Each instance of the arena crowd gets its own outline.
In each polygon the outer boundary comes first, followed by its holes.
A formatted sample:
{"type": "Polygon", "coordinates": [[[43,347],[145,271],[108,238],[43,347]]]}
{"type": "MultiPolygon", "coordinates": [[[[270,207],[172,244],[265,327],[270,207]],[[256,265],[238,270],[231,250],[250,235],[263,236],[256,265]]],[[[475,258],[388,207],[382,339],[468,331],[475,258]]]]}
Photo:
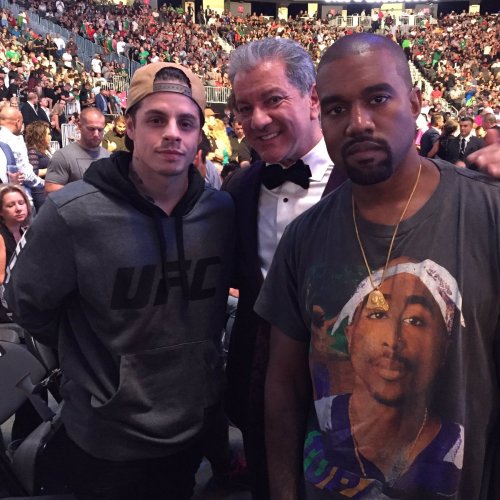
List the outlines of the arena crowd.
{"type": "MultiPolygon", "coordinates": [[[[67,406],[66,433],[58,444],[94,478],[104,462],[129,458],[113,480],[124,499],[141,494],[118,483],[129,476],[131,483],[150,472],[148,466],[126,468],[145,458],[155,463],[150,499],[166,489],[159,469],[169,468],[172,483],[179,481],[178,498],[189,498],[193,474],[203,455],[210,460],[216,483],[232,488],[250,487],[254,500],[269,499],[264,438],[264,375],[270,355],[273,361],[270,393],[280,409],[283,380],[294,372],[278,345],[302,371],[307,354],[312,356],[316,410],[325,418],[306,440],[313,461],[325,450],[318,436],[336,422],[326,414],[337,404],[349,422],[361,416],[356,390],[341,402],[330,400],[334,365],[347,359],[355,329],[364,319],[384,321],[386,287],[401,282],[422,292],[410,303],[432,317],[440,334],[435,347],[445,357],[453,329],[466,327],[461,316],[462,300],[454,277],[443,268],[420,256],[391,255],[400,223],[406,227],[406,210],[415,201],[414,215],[440,183],[437,172],[448,179],[455,171],[485,184],[469,198],[488,205],[494,231],[498,231],[494,198],[500,175],[500,26],[498,14],[451,13],[437,18],[422,16],[416,26],[397,26],[390,14],[384,12],[355,28],[339,27],[332,16],[322,19],[299,16],[282,21],[254,14],[243,17],[207,10],[196,13],[165,5],[157,11],[142,3],[110,5],[92,1],[29,0],[16,16],[10,9],[0,9],[0,285],[7,284],[7,300],[0,310],[0,323],[10,324],[13,318],[48,344],[55,346],[51,322],[77,322],[80,333],[92,330],[96,343],[60,345],[82,370],[71,382],[75,397],[67,406]],[[361,205],[369,198],[344,197],[339,210],[352,209],[354,246],[359,243],[368,274],[339,316],[327,315],[331,304],[318,299],[324,286],[319,268],[308,271],[317,295],[308,297],[308,311],[292,310],[297,324],[305,313],[311,320],[311,351],[298,353],[288,339],[269,346],[270,325],[286,326],[287,320],[268,305],[274,296],[280,312],[297,304],[292,284],[303,278],[283,264],[295,250],[278,250],[282,264],[270,264],[282,234],[289,246],[294,235],[284,229],[307,209],[325,205],[322,196],[346,188],[346,174],[331,163],[350,163],[336,141],[347,105],[330,97],[327,71],[340,67],[356,53],[350,40],[367,40],[405,92],[400,114],[393,98],[379,91],[368,109],[393,142],[397,155],[406,144],[404,187],[414,186],[395,206],[406,206],[399,219],[388,219],[395,228],[389,249],[376,273],[370,270],[355,219],[364,216],[361,232],[372,223],[389,224],[373,204],[373,221],[361,205]],[[193,392],[173,391],[181,409],[173,425],[147,398],[162,392],[152,366],[185,385],[189,362],[196,378],[193,392]],[[86,256],[95,254],[94,244],[124,264],[113,277],[105,264],[93,277],[98,283],[95,302],[86,296],[95,285],[86,281],[86,256]],[[176,360],[159,327],[157,340],[148,338],[145,352],[136,332],[172,320],[172,332],[190,339],[176,360]],[[164,426],[186,425],[169,445],[175,460],[161,456],[164,436],[143,440],[151,424],[160,436],[164,426]],[[156,153],[167,163],[182,163],[182,182],[171,184],[155,171],[156,153]],[[26,256],[41,269],[46,258],[48,284],[22,296],[30,284],[26,256]],[[229,449],[227,416],[242,429],[246,459],[229,449]],[[29,15],[34,12],[71,32],[68,40],[56,33],[41,34],[29,15]],[[16,245],[32,233],[41,253],[29,246],[21,254],[10,290],[8,264],[17,261],[16,245]],[[233,91],[229,100],[220,106],[206,104],[206,87],[233,91]],[[173,120],[183,146],[157,147],[173,120]],[[291,97],[267,96],[260,86],[275,78],[291,97]],[[221,404],[222,384],[215,380],[226,361],[229,383],[226,409],[221,404]],[[90,60],[79,53],[79,37],[95,44],[96,53],[90,60]],[[43,310],[42,298],[65,311],[55,319],[43,310]],[[141,388],[117,387],[124,369],[141,388]],[[88,309],[100,310],[100,322],[77,321],[88,309]],[[123,427],[108,425],[123,408],[134,408],[122,418],[123,427]],[[229,332],[238,306],[237,339],[230,343],[229,332]],[[211,345],[222,329],[224,357],[211,345]],[[68,233],[81,235],[76,259],[68,233]],[[299,77],[287,71],[295,56],[300,60],[299,77]],[[380,301],[375,312],[361,315],[370,300],[380,301]],[[92,355],[96,355],[96,382],[89,376],[92,355]],[[119,347],[102,334],[119,331],[119,347]],[[148,249],[130,244],[139,232],[148,249]],[[63,242],[54,255],[48,235],[63,242]],[[113,389],[133,399],[107,398],[113,389]],[[318,89],[328,96],[323,102],[313,86],[318,71],[318,89]],[[84,417],[89,393],[94,390],[90,413],[84,417]],[[422,107],[418,104],[416,81],[422,86],[422,107]],[[157,308],[174,296],[176,306],[157,308]],[[419,266],[433,279],[416,277],[419,266]],[[159,253],[158,269],[147,259],[159,253]],[[121,440],[134,443],[128,451],[121,448],[121,440]],[[255,226],[255,239],[248,240],[248,228],[255,226]],[[82,421],[93,418],[88,435],[82,421]],[[364,298],[360,296],[371,283],[373,290],[364,298]],[[404,140],[396,140],[400,121],[404,140]],[[238,252],[235,264],[231,257],[234,243],[238,252]],[[252,47],[261,47],[262,55],[251,54],[252,47]],[[124,250],[117,253],[114,237],[124,250]],[[262,295],[256,299],[268,272],[262,295]],[[169,371],[170,361],[180,368],[169,371]]],[[[453,436],[450,451],[461,455],[462,425],[442,420],[425,400],[427,387],[414,395],[420,404],[404,410],[415,413],[410,432],[416,435],[406,448],[403,465],[390,462],[393,493],[408,486],[404,473],[425,443],[431,444],[441,428],[453,436]]],[[[348,423],[351,460],[363,479],[376,470],[383,489],[387,487],[383,459],[364,460],[356,435],[364,434],[348,423]]],[[[23,440],[37,422],[26,408],[19,409],[12,439],[23,440]]],[[[83,471],[75,482],[88,499],[107,481],[101,475],[93,486],[83,471]]],[[[380,154],[380,143],[368,151],[354,141],[344,146],[356,158],[380,154]]],[[[453,467],[453,478],[460,476],[461,462],[432,457],[441,466],[453,467]]],[[[423,328],[431,325],[415,313],[403,328],[423,328]]],[[[285,440],[276,412],[269,417],[270,428],[285,440]]],[[[352,91],[361,93],[362,70],[354,63],[348,69],[359,74],[352,91]]],[[[317,244],[324,237],[317,218],[311,227],[317,244]]],[[[403,371],[412,363],[398,360],[387,371],[403,371]]],[[[355,56],[377,73],[376,63],[363,58],[363,48],[355,56]]],[[[272,474],[283,457],[267,455],[272,474]]],[[[370,182],[352,176],[350,182],[369,190],[370,182]]],[[[456,480],[444,484],[450,497],[456,493],[456,480]]],[[[345,255],[339,255],[334,270],[340,276],[345,255]]],[[[359,375],[345,371],[340,386],[359,375]]],[[[434,360],[428,371],[436,375],[441,362],[434,360]]],[[[476,325],[494,333],[484,317],[476,325]]],[[[293,377],[301,397],[308,389],[293,377]]],[[[488,295],[487,313],[498,312],[488,295]]],[[[488,428],[485,412],[476,428],[488,428]]],[[[452,204],[445,208],[450,219],[456,215],[452,204]]],[[[463,261],[455,259],[456,277],[463,261]]],[[[494,290],[494,275],[485,284],[494,290]]],[[[485,253],[494,243],[483,241],[485,253]]],[[[348,298],[331,297],[332,304],[348,298]]],[[[72,399],[68,388],[62,398],[72,399]]],[[[463,234],[452,234],[461,243],[463,234]]],[[[303,331],[294,340],[304,341],[303,331]]]]}

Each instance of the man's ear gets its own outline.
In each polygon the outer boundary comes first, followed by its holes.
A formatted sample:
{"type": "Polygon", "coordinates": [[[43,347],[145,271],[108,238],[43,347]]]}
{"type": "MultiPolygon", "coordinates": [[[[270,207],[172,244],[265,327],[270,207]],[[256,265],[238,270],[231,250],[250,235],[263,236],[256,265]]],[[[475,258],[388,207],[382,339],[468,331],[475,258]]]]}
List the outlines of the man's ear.
{"type": "Polygon", "coordinates": [[[311,121],[317,120],[319,119],[320,111],[320,105],[319,98],[316,87],[316,84],[313,84],[313,86],[310,92],[310,117],[311,121]]]}
{"type": "Polygon", "coordinates": [[[415,119],[416,120],[420,114],[422,105],[422,96],[421,91],[418,87],[413,87],[411,91],[409,96],[410,100],[410,104],[412,112],[412,114],[415,119]]]}

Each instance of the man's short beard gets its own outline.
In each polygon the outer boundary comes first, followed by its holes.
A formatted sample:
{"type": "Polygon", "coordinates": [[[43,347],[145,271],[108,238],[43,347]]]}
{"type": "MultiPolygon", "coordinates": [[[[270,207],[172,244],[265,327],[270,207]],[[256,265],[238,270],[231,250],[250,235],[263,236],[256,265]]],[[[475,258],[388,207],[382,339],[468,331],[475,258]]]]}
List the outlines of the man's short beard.
{"type": "Polygon", "coordinates": [[[383,182],[391,177],[394,171],[392,152],[386,141],[380,140],[374,140],[369,138],[349,142],[344,145],[341,152],[343,165],[348,176],[354,184],[366,186],[377,184],[383,182]],[[366,162],[366,166],[360,165],[355,166],[350,163],[347,149],[357,142],[362,142],[362,140],[367,140],[378,144],[380,150],[385,152],[386,158],[377,163],[366,162]]]}

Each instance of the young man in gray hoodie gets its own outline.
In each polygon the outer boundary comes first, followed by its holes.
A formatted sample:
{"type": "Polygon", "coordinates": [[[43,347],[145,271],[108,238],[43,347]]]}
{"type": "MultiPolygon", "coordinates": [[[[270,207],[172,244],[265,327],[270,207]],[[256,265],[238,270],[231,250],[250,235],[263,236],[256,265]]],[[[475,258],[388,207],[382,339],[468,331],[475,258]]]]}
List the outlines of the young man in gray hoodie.
{"type": "Polygon", "coordinates": [[[118,152],[91,165],[82,179],[51,195],[17,251],[6,287],[6,299],[15,319],[43,343],[58,347],[63,375],[61,390],[65,403],[62,413],[64,432],[57,441],[63,453],[68,480],[77,497],[90,499],[191,498],[195,474],[202,457],[202,439],[210,429],[221,400],[223,374],[218,342],[224,323],[229,271],[233,249],[233,206],[229,194],[205,188],[203,179],[192,164],[200,140],[205,102],[203,83],[185,67],[168,63],[153,63],[135,72],[128,94],[127,143],[130,152],[118,152]]]}

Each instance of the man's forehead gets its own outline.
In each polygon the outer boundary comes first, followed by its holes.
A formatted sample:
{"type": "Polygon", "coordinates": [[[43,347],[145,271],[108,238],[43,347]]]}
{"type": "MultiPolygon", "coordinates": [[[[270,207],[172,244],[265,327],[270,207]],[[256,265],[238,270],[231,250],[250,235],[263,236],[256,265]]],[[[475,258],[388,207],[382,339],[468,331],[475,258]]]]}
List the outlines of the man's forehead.
{"type": "Polygon", "coordinates": [[[199,116],[199,109],[195,102],[192,99],[185,95],[177,92],[167,92],[159,91],[147,96],[142,100],[140,109],[142,109],[144,113],[152,113],[157,112],[166,113],[170,113],[176,110],[182,110],[183,113],[190,113],[196,116],[199,116]]]}

